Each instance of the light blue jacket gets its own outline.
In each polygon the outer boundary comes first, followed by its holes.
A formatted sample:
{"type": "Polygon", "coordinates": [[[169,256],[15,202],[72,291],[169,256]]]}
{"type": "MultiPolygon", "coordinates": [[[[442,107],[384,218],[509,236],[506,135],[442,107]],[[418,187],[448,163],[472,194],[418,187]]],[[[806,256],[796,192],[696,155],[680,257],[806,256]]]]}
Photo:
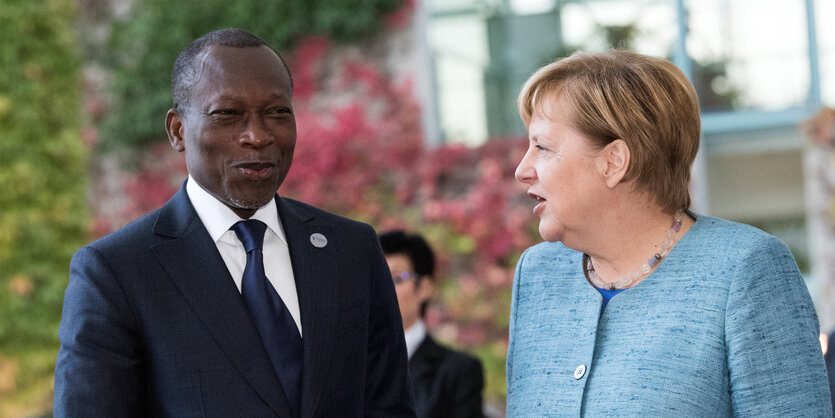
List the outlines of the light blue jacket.
{"type": "Polygon", "coordinates": [[[600,316],[602,297],[584,278],[581,253],[557,243],[542,243],[527,250],[518,263],[513,288],[507,368],[507,412],[509,417],[578,416],[600,417],[605,416],[723,417],[729,416],[832,417],[827,377],[818,338],[819,325],[810,296],[789,249],[778,239],[752,227],[715,218],[698,215],[697,221],[648,278],[614,297],[600,316]]]}

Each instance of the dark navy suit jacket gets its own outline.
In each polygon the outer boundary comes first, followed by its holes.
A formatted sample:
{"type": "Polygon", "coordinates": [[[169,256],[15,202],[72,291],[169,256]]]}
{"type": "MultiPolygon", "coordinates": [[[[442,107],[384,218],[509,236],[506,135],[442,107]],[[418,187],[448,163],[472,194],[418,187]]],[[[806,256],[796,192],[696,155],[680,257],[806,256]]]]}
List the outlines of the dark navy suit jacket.
{"type": "MultiPolygon", "coordinates": [[[[291,417],[291,410],[261,340],[238,291],[216,247],[194,209],[183,187],[166,205],[119,230],[80,249],[72,259],[59,334],[61,346],[56,365],[54,416],[204,416],[291,417]]],[[[302,417],[378,416],[385,417],[414,416],[403,332],[392,281],[373,228],[364,224],[341,218],[296,201],[277,197],[278,212],[288,241],[300,307],[303,338],[302,417]],[[310,236],[317,232],[327,237],[327,245],[320,249],[311,244],[310,236]]]]}
{"type": "Polygon", "coordinates": [[[419,418],[482,418],[482,390],[484,385],[482,365],[479,360],[469,355],[440,346],[427,334],[424,340],[415,352],[409,362],[410,373],[415,395],[417,413],[419,418]]]}

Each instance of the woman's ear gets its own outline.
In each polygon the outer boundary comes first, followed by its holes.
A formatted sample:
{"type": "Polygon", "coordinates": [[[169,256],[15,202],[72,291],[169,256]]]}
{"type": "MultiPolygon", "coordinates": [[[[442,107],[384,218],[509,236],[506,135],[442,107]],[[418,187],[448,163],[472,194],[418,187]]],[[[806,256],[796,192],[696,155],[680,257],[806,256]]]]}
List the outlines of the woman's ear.
{"type": "Polygon", "coordinates": [[[182,117],[176,109],[172,108],[167,112],[165,124],[167,134],[172,147],[174,149],[179,152],[183,152],[185,149],[185,142],[183,136],[183,124],[182,117]]]}
{"type": "Polygon", "coordinates": [[[619,184],[625,177],[629,167],[631,154],[625,141],[621,139],[616,139],[607,145],[603,150],[603,155],[605,166],[603,173],[607,187],[613,188],[619,184]]]}

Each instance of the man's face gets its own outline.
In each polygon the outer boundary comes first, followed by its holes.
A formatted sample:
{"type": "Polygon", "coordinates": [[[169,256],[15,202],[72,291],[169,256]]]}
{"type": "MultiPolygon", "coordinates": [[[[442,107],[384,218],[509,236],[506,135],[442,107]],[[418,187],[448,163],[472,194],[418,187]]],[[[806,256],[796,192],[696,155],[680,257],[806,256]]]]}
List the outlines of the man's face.
{"type": "Polygon", "coordinates": [[[430,277],[424,277],[418,278],[412,265],[411,261],[407,255],[394,253],[386,255],[386,260],[389,266],[392,275],[408,279],[402,281],[395,279],[395,288],[402,319],[404,329],[408,329],[418,321],[421,317],[421,305],[430,299],[433,291],[433,285],[430,277]]]}
{"type": "Polygon", "coordinates": [[[257,209],[270,201],[285,178],[291,165],[296,139],[296,126],[291,102],[292,89],[289,75],[277,55],[267,46],[241,48],[214,46],[209,48],[197,59],[201,61],[196,82],[191,87],[189,105],[181,112],[171,109],[165,122],[173,149],[185,153],[189,173],[200,186],[243,218],[249,218],[257,209]]]}

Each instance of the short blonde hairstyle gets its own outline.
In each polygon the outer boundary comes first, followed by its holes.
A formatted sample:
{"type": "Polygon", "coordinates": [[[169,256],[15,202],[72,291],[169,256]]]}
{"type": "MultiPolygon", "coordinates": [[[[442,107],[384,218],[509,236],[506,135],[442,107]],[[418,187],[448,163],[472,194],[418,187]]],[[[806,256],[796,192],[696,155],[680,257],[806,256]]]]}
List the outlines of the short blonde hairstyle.
{"type": "Polygon", "coordinates": [[[700,133],[699,103],[695,89],[683,73],[674,65],[662,59],[621,50],[612,50],[606,53],[577,53],[542,67],[525,83],[518,97],[518,110],[527,128],[534,113],[542,111],[544,101],[562,99],[567,108],[556,110],[568,114],[573,126],[592,141],[592,145],[600,149],[617,139],[625,140],[632,158],[624,180],[634,180],[637,189],[648,193],[664,211],[670,213],[690,207],[689,181],[691,168],[699,147],[700,133]]]}

